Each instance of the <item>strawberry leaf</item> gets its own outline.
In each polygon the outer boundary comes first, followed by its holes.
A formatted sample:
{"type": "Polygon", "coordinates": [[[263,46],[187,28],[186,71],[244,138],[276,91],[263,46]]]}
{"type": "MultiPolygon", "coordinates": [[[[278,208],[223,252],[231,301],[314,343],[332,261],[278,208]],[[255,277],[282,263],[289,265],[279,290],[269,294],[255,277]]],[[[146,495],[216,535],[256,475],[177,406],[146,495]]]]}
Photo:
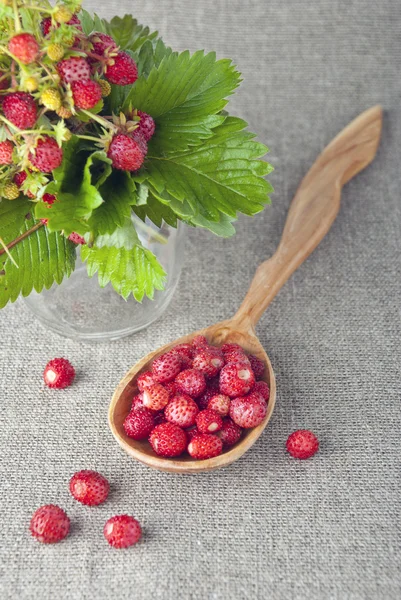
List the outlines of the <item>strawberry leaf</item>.
{"type": "MultiPolygon", "coordinates": [[[[143,204],[134,206],[133,209],[135,213],[140,219],[144,221],[148,218],[159,228],[162,226],[163,221],[173,227],[177,227],[177,214],[166,204],[161,202],[154,196],[152,192],[148,191],[146,200],[143,204]]],[[[141,188],[146,187],[142,185],[141,188]]]]}
{"type": "Polygon", "coordinates": [[[116,42],[122,50],[130,50],[134,52],[138,50],[146,40],[152,40],[156,38],[158,34],[156,31],[151,33],[149,27],[144,27],[137,22],[131,15],[126,15],[123,17],[116,16],[108,23],[104,21],[106,31],[116,42]]]}
{"type": "Polygon", "coordinates": [[[111,234],[118,227],[122,227],[131,214],[131,207],[137,202],[136,188],[135,184],[128,173],[120,171],[114,171],[104,182],[98,189],[104,200],[103,204],[94,210],[88,222],[89,227],[95,235],[102,234],[111,234]]]}

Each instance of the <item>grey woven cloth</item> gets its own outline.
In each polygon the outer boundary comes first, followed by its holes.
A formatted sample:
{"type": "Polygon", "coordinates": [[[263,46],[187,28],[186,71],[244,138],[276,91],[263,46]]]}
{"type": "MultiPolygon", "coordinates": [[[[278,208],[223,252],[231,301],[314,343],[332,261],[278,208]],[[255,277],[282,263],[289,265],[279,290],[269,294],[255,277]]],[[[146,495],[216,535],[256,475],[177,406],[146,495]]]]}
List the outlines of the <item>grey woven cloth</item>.
{"type": "Polygon", "coordinates": [[[92,346],[60,338],[41,327],[20,301],[0,313],[1,498],[0,593],[2,600],[184,599],[225,599],[398,600],[401,596],[400,405],[401,189],[401,8],[398,0],[341,0],[202,1],[188,0],[91,2],[86,7],[106,17],[133,11],[177,49],[216,49],[219,55],[235,59],[245,80],[230,109],[246,119],[271,149],[270,159],[276,169],[271,179],[276,189],[271,207],[255,219],[241,219],[236,238],[224,241],[202,231],[190,230],[182,279],[169,310],[160,321],[135,336],[113,343],[92,346]],[[381,102],[386,110],[382,145],[374,164],[346,187],[339,217],[326,239],[283,289],[257,328],[277,375],[278,403],[270,425],[253,449],[228,469],[197,476],[175,476],[150,470],[125,455],[112,438],[106,420],[107,406],[116,384],[131,365],[156,346],[234,313],[257,265],[276,248],[289,204],[300,180],[322,147],[360,111],[381,102]],[[71,536],[59,545],[44,546],[31,539],[27,529],[33,509],[50,501],[65,507],[73,523],[71,536]],[[91,467],[105,474],[113,485],[110,500],[99,508],[87,509],[68,496],[68,481],[73,471],[91,467]],[[122,512],[134,514],[144,526],[144,542],[126,551],[109,549],[101,533],[106,518],[122,512]],[[40,374],[48,358],[66,355],[78,369],[77,384],[60,394],[43,389],[40,374]],[[311,461],[295,461],[284,452],[287,434],[300,427],[311,428],[321,439],[321,450],[311,461]]]}

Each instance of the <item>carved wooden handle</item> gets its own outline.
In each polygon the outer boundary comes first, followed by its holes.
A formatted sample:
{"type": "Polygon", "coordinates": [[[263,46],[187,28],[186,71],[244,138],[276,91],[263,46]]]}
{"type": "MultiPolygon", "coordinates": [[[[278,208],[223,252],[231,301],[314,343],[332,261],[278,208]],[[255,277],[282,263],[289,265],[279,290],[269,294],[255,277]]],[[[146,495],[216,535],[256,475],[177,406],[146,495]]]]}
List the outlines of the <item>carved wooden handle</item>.
{"type": "Polygon", "coordinates": [[[248,327],[256,324],[267,307],[290,276],[312,252],[328,232],[336,217],[340,207],[342,186],[368,165],[374,158],[379,144],[382,125],[382,110],[380,106],[375,106],[361,114],[336,136],[329,145],[325,148],[302,181],[291,204],[282,237],[276,253],[272,257],[259,266],[246,296],[234,319],[248,327]]]}

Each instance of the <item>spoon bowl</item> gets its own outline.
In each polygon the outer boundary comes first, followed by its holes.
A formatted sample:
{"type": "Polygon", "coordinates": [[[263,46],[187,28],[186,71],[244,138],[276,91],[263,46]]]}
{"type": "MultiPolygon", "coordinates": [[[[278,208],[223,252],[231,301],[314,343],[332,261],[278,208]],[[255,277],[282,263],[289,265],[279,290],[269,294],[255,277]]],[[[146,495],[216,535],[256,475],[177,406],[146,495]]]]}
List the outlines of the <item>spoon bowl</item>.
{"type": "Polygon", "coordinates": [[[290,276],[304,261],[327,234],[339,211],[342,186],[373,161],[379,144],[382,125],[382,110],[380,106],[376,106],[361,114],[344,129],[337,136],[322,152],[302,181],[291,204],[281,240],[274,255],[258,267],[247,294],[240,308],[233,318],[185,336],[149,354],[131,368],[115,390],[109,409],[109,425],[116,440],[127,453],[148,466],[165,471],[179,473],[195,473],[213,470],[230,464],[242,456],[258,439],[267,425],[273,413],[276,397],[275,377],[269,358],[256,336],[254,328],[267,307],[290,276]],[[138,375],[149,369],[153,360],[178,344],[191,342],[196,335],[205,335],[209,343],[219,346],[225,343],[239,343],[247,353],[257,355],[266,365],[264,381],[270,386],[270,395],[266,417],[259,426],[245,431],[237,444],[217,457],[205,460],[196,460],[188,456],[170,459],[157,456],[147,441],[136,441],[125,435],[123,423],[130,410],[133,396],[138,392],[136,382],[138,375]]]}

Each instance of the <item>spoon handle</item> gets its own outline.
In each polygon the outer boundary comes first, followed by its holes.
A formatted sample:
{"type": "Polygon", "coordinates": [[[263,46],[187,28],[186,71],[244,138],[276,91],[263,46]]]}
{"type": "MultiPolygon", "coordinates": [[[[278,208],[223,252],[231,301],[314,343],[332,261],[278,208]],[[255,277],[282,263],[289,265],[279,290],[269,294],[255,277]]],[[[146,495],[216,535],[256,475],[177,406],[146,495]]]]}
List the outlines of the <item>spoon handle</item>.
{"type": "Polygon", "coordinates": [[[245,298],[233,320],[243,322],[246,327],[255,325],[283,285],[318,245],[327,233],[334,221],[340,208],[341,192],[343,185],[367,166],[374,158],[379,144],[382,125],[382,107],[376,106],[362,113],[335,137],[319,156],[301,183],[291,204],[281,240],[274,255],[259,266],[245,298]]]}

